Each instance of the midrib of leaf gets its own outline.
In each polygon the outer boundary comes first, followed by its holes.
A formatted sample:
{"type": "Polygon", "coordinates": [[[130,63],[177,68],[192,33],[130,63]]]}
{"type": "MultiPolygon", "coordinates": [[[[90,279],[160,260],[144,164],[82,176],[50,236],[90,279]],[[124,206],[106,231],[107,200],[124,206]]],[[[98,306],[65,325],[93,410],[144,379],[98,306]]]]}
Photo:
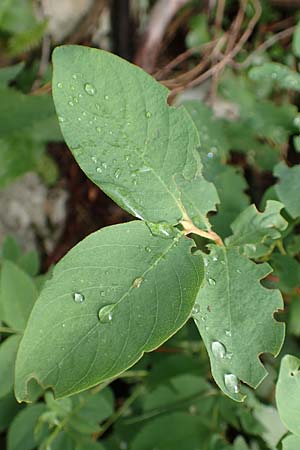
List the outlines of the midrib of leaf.
{"type": "MultiPolygon", "coordinates": [[[[180,234],[173,239],[169,247],[167,247],[165,251],[151,264],[147,270],[145,270],[141,276],[141,278],[145,277],[169,252],[177,243],[184,235],[180,234]]],[[[59,362],[60,364],[74,352],[80,345],[89,335],[95,331],[95,329],[102,323],[97,322],[88,332],[85,336],[83,336],[77,344],[73,347],[71,351],[62,358],[59,362]]],[[[114,305],[114,307],[130,294],[131,290],[136,289],[131,285],[130,287],[121,297],[114,305]]],[[[111,371],[118,362],[121,357],[123,353],[122,349],[118,357],[113,364],[102,376],[103,380],[107,373],[111,371]]],[[[57,367],[53,367],[50,371],[47,372],[41,380],[41,384],[56,368],[57,367]]],[[[88,373],[87,373],[78,381],[77,379],[76,383],[69,389],[70,393],[74,387],[82,381],[86,377],[88,373]]],[[[144,345],[148,342],[151,337],[150,333],[144,345]]],[[[32,352],[38,345],[38,341],[34,347],[33,346],[32,352]]],[[[136,359],[141,352],[141,351],[136,356],[131,358],[136,359]]],[[[130,321],[127,328],[130,329],[130,321]]],[[[127,340],[125,342],[123,348],[125,348],[127,340]]]]}

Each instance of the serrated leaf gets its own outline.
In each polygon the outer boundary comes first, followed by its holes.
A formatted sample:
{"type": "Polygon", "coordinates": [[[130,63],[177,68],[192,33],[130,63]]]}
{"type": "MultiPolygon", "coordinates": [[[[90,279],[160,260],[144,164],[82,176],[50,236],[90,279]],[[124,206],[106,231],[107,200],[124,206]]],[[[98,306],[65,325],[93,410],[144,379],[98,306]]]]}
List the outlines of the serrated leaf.
{"type": "Polygon", "coordinates": [[[259,212],[254,204],[251,205],[240,214],[231,225],[233,235],[226,239],[226,244],[231,247],[237,247],[240,251],[242,253],[251,258],[259,258],[269,253],[272,241],[281,238],[281,232],[287,228],[288,224],[287,222],[280,213],[284,206],[282,203],[272,200],[268,200],[264,212],[259,212]]]}
{"type": "Polygon", "coordinates": [[[2,263],[1,276],[1,310],[3,314],[2,320],[9,326],[20,331],[24,330],[30,313],[38,295],[38,292],[32,279],[16,265],[10,261],[5,261],[2,263]]]}
{"type": "Polygon", "coordinates": [[[271,271],[270,266],[266,264],[257,265],[241,254],[234,248],[229,248],[212,246],[210,254],[206,256],[206,278],[203,286],[200,290],[195,304],[193,316],[209,355],[213,377],[225,394],[235,400],[240,401],[244,400],[243,388],[239,393],[239,380],[255,388],[265,377],[267,373],[259,358],[260,354],[267,352],[277,355],[281,347],[284,336],[284,325],[274,320],[273,313],[284,306],[279,291],[266,289],[260,284],[260,280],[266,277],[271,271]]]}
{"type": "Polygon", "coordinates": [[[78,46],[62,46],[55,50],[53,56],[54,73],[53,78],[53,96],[63,135],[77,161],[89,178],[122,207],[135,216],[153,222],[165,221],[175,225],[181,220],[186,210],[188,214],[198,225],[210,228],[206,215],[208,211],[213,210],[219,200],[214,186],[206,181],[201,174],[201,162],[196,149],[199,145],[198,133],[190,117],[183,107],[175,108],[167,105],[167,96],[169,91],[140,69],[114,55],[95,49],[78,46]]]}
{"type": "Polygon", "coordinates": [[[292,47],[294,55],[299,58],[300,58],[300,21],[297,22],[296,28],[293,35],[292,47]]]}
{"type": "Polygon", "coordinates": [[[249,76],[252,80],[259,81],[263,81],[276,82],[281,88],[288,89],[292,89],[298,91],[300,90],[300,74],[292,70],[285,65],[279,63],[269,62],[257,67],[253,67],[249,72],[249,76]]]}
{"type": "Polygon", "coordinates": [[[288,213],[294,218],[300,217],[300,198],[299,194],[300,188],[300,165],[296,165],[292,167],[288,167],[285,163],[281,162],[274,169],[274,175],[279,178],[279,182],[275,186],[275,190],[277,195],[279,199],[284,205],[288,213]]]}
{"type": "Polygon", "coordinates": [[[27,407],[17,414],[10,426],[8,433],[8,439],[7,450],[25,450],[23,449],[30,450],[36,448],[37,443],[34,436],[34,430],[38,421],[39,417],[42,415],[46,408],[45,404],[39,403],[36,404],[27,406],[27,407]]]}
{"type": "Polygon", "coordinates": [[[299,450],[300,446],[300,438],[299,436],[291,435],[283,439],[282,444],[282,450],[299,450]]]}
{"type": "Polygon", "coordinates": [[[282,358],[278,381],[276,387],[276,401],[279,414],[283,423],[288,429],[290,431],[300,437],[300,412],[299,408],[300,388],[300,359],[290,355],[287,355],[282,358]]]}
{"type": "Polygon", "coordinates": [[[203,277],[202,258],[190,253],[192,242],[178,232],[170,239],[152,235],[144,222],[134,222],[105,228],[89,236],[69,252],[56,266],[52,279],[48,281],[33,310],[18,353],[16,368],[16,395],[19,400],[31,400],[30,380],[35,379],[45,388],[51,387],[58,398],[80,391],[119,374],[132,365],[146,352],[154,349],[176,332],[188,319],[203,277]]]}
{"type": "Polygon", "coordinates": [[[7,338],[0,346],[0,398],[1,398],[9,394],[13,387],[14,375],[15,362],[17,351],[21,337],[17,335],[15,335],[7,338]]]}

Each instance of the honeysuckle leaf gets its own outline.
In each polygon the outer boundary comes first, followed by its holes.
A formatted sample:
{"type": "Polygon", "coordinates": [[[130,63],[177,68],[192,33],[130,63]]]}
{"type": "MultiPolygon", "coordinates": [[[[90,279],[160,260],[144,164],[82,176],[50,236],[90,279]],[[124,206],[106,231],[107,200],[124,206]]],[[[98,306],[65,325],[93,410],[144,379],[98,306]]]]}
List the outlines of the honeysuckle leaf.
{"type": "Polygon", "coordinates": [[[275,186],[275,190],[277,195],[279,199],[284,205],[288,213],[294,218],[300,217],[300,198],[299,194],[300,186],[300,165],[296,165],[292,167],[288,167],[285,163],[281,162],[275,167],[274,171],[274,175],[279,178],[279,182],[275,186]]]}
{"type": "Polygon", "coordinates": [[[281,361],[281,364],[279,376],[276,387],[276,401],[279,414],[282,421],[289,431],[300,437],[300,412],[299,407],[300,385],[300,359],[290,355],[285,355],[281,361]]]}
{"type": "Polygon", "coordinates": [[[8,431],[7,448],[9,450],[22,450],[25,448],[29,450],[36,448],[37,442],[35,438],[34,431],[40,417],[46,409],[46,405],[42,403],[38,403],[33,405],[30,405],[26,408],[22,410],[16,415],[11,424],[8,431]]]}
{"type": "Polygon", "coordinates": [[[13,386],[14,376],[15,360],[20,340],[20,335],[14,335],[7,338],[0,346],[0,399],[7,395],[11,392],[13,386]]]}
{"type": "Polygon", "coordinates": [[[197,148],[200,144],[198,132],[186,110],[182,106],[178,108],[168,106],[167,102],[168,90],[139,68],[116,56],[100,50],[78,46],[63,46],[55,49],[53,56],[54,73],[53,78],[53,96],[63,135],[77,161],[89,178],[123,208],[135,216],[153,222],[165,221],[175,225],[180,221],[186,211],[198,226],[209,228],[209,223],[206,217],[207,212],[215,209],[218,197],[214,186],[206,181],[201,174],[201,163],[197,148]]]}
{"type": "Polygon", "coordinates": [[[3,261],[1,269],[1,294],[0,298],[2,318],[1,319],[9,326],[20,331],[24,330],[29,316],[33,306],[38,296],[38,291],[32,278],[11,261],[3,261]]]}
{"type": "Polygon", "coordinates": [[[299,450],[300,446],[300,436],[292,435],[290,435],[283,439],[282,444],[282,450],[299,450]]]}
{"type": "Polygon", "coordinates": [[[237,249],[211,246],[211,251],[204,261],[206,266],[206,279],[198,295],[193,311],[193,316],[209,355],[213,377],[223,392],[233,399],[241,402],[245,397],[240,381],[256,388],[265,377],[267,373],[259,358],[260,354],[267,352],[277,355],[280,350],[284,336],[284,325],[276,321],[273,317],[274,312],[283,307],[283,301],[279,291],[267,289],[261,285],[260,281],[272,271],[267,263],[258,265],[239,253],[237,249]]]}
{"type": "Polygon", "coordinates": [[[260,66],[252,68],[249,73],[250,78],[256,81],[272,81],[277,83],[281,88],[288,89],[292,89],[298,91],[300,90],[300,74],[295,71],[291,70],[290,68],[283,64],[271,62],[267,62],[260,66]]]}
{"type": "Polygon", "coordinates": [[[281,237],[281,232],[287,228],[288,224],[287,222],[280,213],[284,206],[282,203],[272,200],[268,200],[266,206],[265,211],[259,212],[254,204],[251,205],[240,214],[231,225],[233,235],[226,239],[227,246],[239,248],[240,252],[251,258],[256,258],[261,257],[270,252],[270,248],[273,241],[281,237]]]}
{"type": "Polygon", "coordinates": [[[177,331],[189,317],[203,278],[202,256],[190,254],[192,242],[174,229],[174,235],[168,238],[160,228],[161,235],[153,236],[145,222],[136,221],[105,228],[89,236],[70,251],[55,267],[52,278],[47,282],[31,314],[17,357],[15,391],[18,399],[29,401],[34,395],[31,381],[35,380],[44,388],[51,388],[57,398],[78,392],[118,375],[136,362],[146,352],[153,350],[177,331]]]}

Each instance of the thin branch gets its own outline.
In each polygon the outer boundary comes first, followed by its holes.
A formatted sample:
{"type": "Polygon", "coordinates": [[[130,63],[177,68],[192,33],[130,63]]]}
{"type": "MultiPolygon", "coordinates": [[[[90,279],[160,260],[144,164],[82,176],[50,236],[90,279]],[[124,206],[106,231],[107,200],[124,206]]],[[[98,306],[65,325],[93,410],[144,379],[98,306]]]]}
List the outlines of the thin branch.
{"type": "Polygon", "coordinates": [[[239,53],[243,46],[247,41],[252,33],[260,17],[262,9],[259,0],[253,0],[255,7],[255,12],[252,18],[249,23],[247,28],[240,38],[238,42],[230,52],[218,63],[184,86],[177,88],[173,94],[176,94],[182,90],[187,88],[192,87],[201,83],[212,76],[216,73],[221,70],[239,53]]]}
{"type": "Polygon", "coordinates": [[[258,46],[256,50],[255,50],[241,63],[235,63],[235,67],[240,68],[246,68],[250,65],[253,58],[259,54],[264,52],[269,48],[282,39],[292,36],[295,30],[295,26],[292,26],[275,34],[258,46]]]}
{"type": "Polygon", "coordinates": [[[167,27],[173,17],[189,0],[170,0],[167,2],[164,0],[158,0],[152,9],[148,25],[143,39],[142,40],[142,44],[138,50],[134,62],[148,72],[152,73],[154,70],[157,58],[160,50],[162,39],[165,33],[167,27]]]}

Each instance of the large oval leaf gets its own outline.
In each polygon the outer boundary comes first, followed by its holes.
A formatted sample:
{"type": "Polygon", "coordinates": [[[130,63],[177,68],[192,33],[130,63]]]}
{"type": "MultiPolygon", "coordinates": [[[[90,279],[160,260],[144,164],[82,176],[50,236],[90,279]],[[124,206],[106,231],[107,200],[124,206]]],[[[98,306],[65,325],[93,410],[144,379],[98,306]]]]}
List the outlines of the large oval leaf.
{"type": "Polygon", "coordinates": [[[200,159],[196,149],[199,145],[199,136],[191,118],[183,107],[177,108],[168,106],[167,101],[168,90],[139,68],[116,56],[101,50],[78,46],[62,46],[55,50],[53,56],[54,71],[53,80],[53,96],[63,135],[79,164],[92,181],[99,186],[122,207],[137,217],[154,222],[165,221],[175,224],[183,218],[185,210],[198,226],[210,228],[206,215],[208,211],[214,210],[218,197],[214,186],[202,177],[200,159]]]}
{"type": "Polygon", "coordinates": [[[33,310],[18,353],[16,367],[16,395],[19,400],[30,400],[34,395],[31,380],[35,380],[45,388],[51,387],[58,398],[80,391],[119,374],[132,365],[146,352],[154,349],[176,332],[188,319],[203,278],[202,257],[190,254],[191,241],[178,232],[170,239],[152,235],[145,223],[135,221],[106,228],[89,236],[70,251],[56,266],[52,279],[48,281],[33,310]]]}

